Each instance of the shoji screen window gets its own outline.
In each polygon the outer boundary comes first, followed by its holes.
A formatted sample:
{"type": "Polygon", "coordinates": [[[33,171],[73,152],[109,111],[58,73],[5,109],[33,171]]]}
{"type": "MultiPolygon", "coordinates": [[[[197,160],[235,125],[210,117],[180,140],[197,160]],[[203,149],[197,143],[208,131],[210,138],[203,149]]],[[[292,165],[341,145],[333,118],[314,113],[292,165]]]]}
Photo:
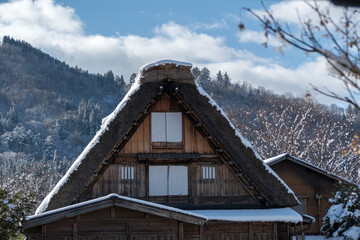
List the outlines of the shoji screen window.
{"type": "Polygon", "coordinates": [[[187,166],[149,166],[149,196],[156,196],[177,195],[188,195],[188,170],[187,166]]]}
{"type": "Polygon", "coordinates": [[[158,147],[182,147],[182,112],[153,112],[151,115],[151,132],[152,142],[153,146],[158,147]]]}

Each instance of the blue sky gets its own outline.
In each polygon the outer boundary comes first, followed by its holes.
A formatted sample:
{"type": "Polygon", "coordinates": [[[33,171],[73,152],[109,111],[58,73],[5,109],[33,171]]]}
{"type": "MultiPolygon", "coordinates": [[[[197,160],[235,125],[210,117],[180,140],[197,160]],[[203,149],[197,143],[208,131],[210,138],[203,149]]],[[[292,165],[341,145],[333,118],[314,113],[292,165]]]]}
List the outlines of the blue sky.
{"type": "MultiPolygon", "coordinates": [[[[244,11],[243,7],[262,10],[261,2],[256,0],[240,0],[218,1],[209,0],[191,1],[187,0],[177,1],[127,1],[107,0],[103,1],[87,0],[14,0],[16,1],[0,1],[0,36],[9,35],[28,42],[53,56],[74,66],[76,65],[90,72],[104,73],[110,69],[117,75],[123,74],[126,80],[144,64],[163,59],[171,59],[188,62],[200,67],[208,67],[214,76],[218,70],[228,73],[233,82],[249,82],[255,86],[263,86],[277,93],[291,92],[294,96],[302,97],[311,90],[309,81],[318,86],[345,92],[337,82],[329,78],[324,60],[316,56],[308,56],[297,50],[285,45],[283,56],[275,49],[283,44],[275,38],[270,39],[268,49],[260,44],[265,41],[260,23],[244,11]],[[241,18],[247,30],[239,32],[237,26],[241,18]]],[[[301,17],[313,17],[302,1],[268,1],[263,2],[281,19],[288,22],[297,31],[297,12],[301,12],[301,17]]],[[[332,99],[313,93],[317,100],[324,103],[333,103],[332,99]]],[[[330,5],[325,1],[321,1],[325,6],[330,5]]]]}

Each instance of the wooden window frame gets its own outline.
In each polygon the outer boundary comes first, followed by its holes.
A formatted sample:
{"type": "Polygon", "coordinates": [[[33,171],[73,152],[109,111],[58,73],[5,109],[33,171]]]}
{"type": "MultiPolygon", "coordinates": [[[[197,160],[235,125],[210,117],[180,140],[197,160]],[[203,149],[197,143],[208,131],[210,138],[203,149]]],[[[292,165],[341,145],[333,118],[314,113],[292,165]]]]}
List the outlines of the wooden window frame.
{"type": "MultiPolygon", "coordinates": [[[[166,149],[176,149],[183,148],[184,136],[184,116],[182,112],[177,110],[178,111],[173,111],[169,110],[171,111],[157,111],[151,112],[150,123],[150,142],[153,148],[166,149]],[[164,113],[166,116],[166,113],[180,113],[181,115],[180,120],[181,118],[181,132],[180,130],[181,136],[181,141],[179,142],[171,142],[163,141],[165,142],[160,141],[156,142],[153,142],[152,138],[152,134],[153,128],[152,130],[153,124],[153,113],[164,113]]],[[[166,133],[166,128],[165,131],[166,133]]]]}

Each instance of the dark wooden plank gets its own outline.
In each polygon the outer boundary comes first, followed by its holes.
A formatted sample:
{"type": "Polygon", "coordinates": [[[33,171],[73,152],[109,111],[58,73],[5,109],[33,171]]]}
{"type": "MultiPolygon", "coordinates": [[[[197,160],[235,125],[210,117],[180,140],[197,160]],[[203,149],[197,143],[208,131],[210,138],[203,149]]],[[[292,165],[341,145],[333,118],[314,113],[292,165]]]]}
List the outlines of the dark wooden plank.
{"type": "Polygon", "coordinates": [[[184,223],[180,222],[178,224],[178,230],[179,236],[178,234],[179,240],[184,240],[184,231],[183,224],[184,223]]]}

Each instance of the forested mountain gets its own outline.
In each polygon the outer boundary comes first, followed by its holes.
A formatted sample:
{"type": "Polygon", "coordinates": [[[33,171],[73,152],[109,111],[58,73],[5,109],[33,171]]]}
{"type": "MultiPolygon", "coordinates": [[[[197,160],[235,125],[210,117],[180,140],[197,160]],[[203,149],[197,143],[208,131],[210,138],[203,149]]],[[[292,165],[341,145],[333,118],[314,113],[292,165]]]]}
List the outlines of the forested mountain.
{"type": "Polygon", "coordinates": [[[90,140],[101,123],[102,118],[112,111],[125,94],[128,88],[124,81],[123,77],[115,76],[110,70],[103,75],[97,74],[91,74],[76,67],[72,68],[65,63],[58,60],[22,41],[17,41],[9,37],[4,37],[0,49],[0,165],[0,182],[3,187],[11,188],[15,191],[26,186],[32,191],[46,192],[55,183],[90,140]]]}
{"type": "MultiPolygon", "coordinates": [[[[69,166],[90,140],[100,125],[102,119],[113,110],[129,88],[122,76],[116,76],[110,71],[104,74],[91,74],[76,67],[71,67],[24,42],[4,37],[0,49],[0,187],[9,189],[14,192],[20,190],[37,192],[37,198],[41,199],[60,178],[69,166]]],[[[233,122],[254,145],[260,154],[265,158],[286,152],[353,180],[359,182],[358,142],[360,128],[359,113],[349,107],[346,111],[335,106],[329,107],[315,103],[308,99],[296,98],[290,95],[277,95],[261,87],[255,88],[245,81],[235,85],[227,74],[218,73],[215,79],[210,78],[210,70],[194,67],[193,72],[198,82],[224,109],[233,122]]]]}

